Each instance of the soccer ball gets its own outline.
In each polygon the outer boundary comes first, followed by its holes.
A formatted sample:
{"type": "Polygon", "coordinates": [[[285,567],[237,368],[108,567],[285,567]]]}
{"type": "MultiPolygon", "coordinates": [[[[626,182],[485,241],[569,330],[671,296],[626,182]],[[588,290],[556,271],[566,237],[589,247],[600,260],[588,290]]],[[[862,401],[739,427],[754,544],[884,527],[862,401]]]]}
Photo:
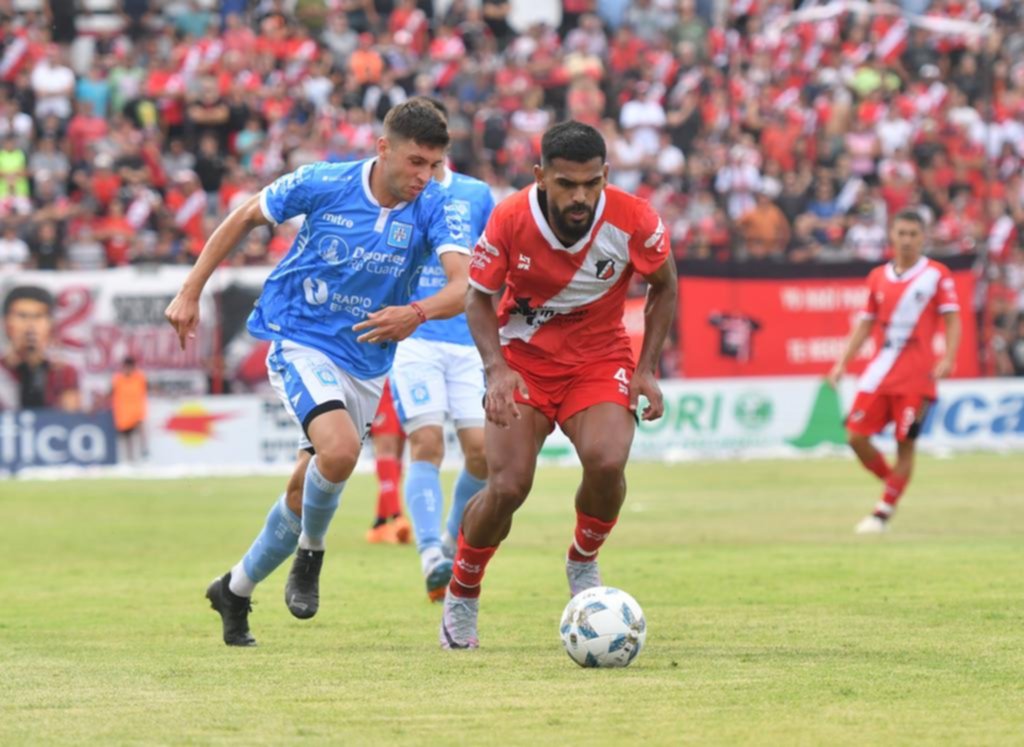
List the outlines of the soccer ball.
{"type": "Polygon", "coordinates": [[[601,586],[588,589],[576,595],[563,610],[560,626],[560,633],[566,652],[581,667],[624,667],[629,665],[639,653],[646,639],[646,624],[642,609],[631,595],[614,587],[601,586]]]}

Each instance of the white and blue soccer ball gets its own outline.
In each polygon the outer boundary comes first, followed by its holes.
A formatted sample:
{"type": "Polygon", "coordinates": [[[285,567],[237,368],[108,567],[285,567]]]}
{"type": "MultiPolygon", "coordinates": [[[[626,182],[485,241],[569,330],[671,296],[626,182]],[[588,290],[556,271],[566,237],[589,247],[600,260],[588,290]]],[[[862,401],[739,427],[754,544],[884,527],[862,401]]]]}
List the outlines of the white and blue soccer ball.
{"type": "Polygon", "coordinates": [[[588,589],[576,595],[565,608],[560,622],[560,633],[565,649],[570,657],[582,667],[626,667],[638,656],[645,642],[647,630],[643,611],[635,599],[629,594],[613,587],[600,586],[588,589]]]}

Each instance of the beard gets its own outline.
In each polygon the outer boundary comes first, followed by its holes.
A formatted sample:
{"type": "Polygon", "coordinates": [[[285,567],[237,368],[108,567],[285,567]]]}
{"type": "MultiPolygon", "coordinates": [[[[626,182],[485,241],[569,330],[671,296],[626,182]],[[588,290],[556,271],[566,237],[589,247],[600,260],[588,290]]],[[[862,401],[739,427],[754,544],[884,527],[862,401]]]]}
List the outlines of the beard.
{"type": "Polygon", "coordinates": [[[571,205],[562,211],[555,210],[550,213],[558,233],[573,245],[587,234],[593,224],[595,215],[593,209],[586,205],[571,205]],[[569,218],[569,212],[579,209],[586,210],[587,214],[583,221],[577,222],[569,218]]]}

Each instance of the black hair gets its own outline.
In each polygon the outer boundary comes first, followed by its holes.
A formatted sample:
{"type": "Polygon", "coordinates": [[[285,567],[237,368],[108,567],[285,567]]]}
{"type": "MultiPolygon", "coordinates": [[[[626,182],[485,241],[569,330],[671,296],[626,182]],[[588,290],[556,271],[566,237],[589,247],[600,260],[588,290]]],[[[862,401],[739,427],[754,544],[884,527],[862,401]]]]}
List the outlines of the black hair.
{"type": "Polygon", "coordinates": [[[914,208],[906,208],[899,211],[895,216],[893,222],[900,221],[905,221],[917,223],[923,230],[925,227],[925,220],[919,211],[914,208]]]}
{"type": "Polygon", "coordinates": [[[419,97],[414,97],[390,109],[384,119],[384,132],[387,137],[413,141],[422,147],[447,148],[450,140],[446,122],[434,105],[419,97]]]}
{"type": "Polygon", "coordinates": [[[21,300],[30,300],[42,303],[46,305],[48,312],[52,312],[54,305],[54,300],[52,294],[44,288],[37,286],[16,286],[9,291],[4,301],[3,308],[3,315],[6,317],[14,303],[21,300]]]}
{"type": "Polygon", "coordinates": [[[578,163],[585,163],[599,157],[603,163],[606,159],[607,151],[604,139],[595,128],[577,121],[570,120],[555,125],[545,132],[541,141],[542,163],[547,165],[553,160],[559,158],[578,163]]]}

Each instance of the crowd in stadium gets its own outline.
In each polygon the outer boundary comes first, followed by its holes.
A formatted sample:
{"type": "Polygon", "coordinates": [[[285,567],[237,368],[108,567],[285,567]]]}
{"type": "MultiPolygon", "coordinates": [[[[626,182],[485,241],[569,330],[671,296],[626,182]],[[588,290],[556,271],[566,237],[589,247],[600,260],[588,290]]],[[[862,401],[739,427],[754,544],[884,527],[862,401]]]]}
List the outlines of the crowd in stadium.
{"type": "MultiPolygon", "coordinates": [[[[509,0],[453,0],[437,13],[432,0],[170,0],[0,0],[0,268],[91,269],[135,263],[189,263],[225,213],[278,175],[314,160],[349,160],[371,154],[386,109],[414,94],[440,96],[450,110],[453,166],[488,181],[498,200],[531,181],[541,133],[552,123],[570,117],[599,126],[608,143],[612,183],[649,199],[668,225],[677,259],[831,262],[886,257],[888,216],[909,205],[923,206],[935,255],[976,252],[983,258],[999,373],[1024,373],[1024,262],[1017,229],[1024,219],[1024,14],[1014,0],[903,0],[919,17],[845,11],[802,20],[784,0],[562,0],[562,24],[512,28],[509,0]]],[[[273,264],[288,248],[297,226],[286,224],[267,235],[254,234],[232,260],[240,264],[273,264]]]]}

